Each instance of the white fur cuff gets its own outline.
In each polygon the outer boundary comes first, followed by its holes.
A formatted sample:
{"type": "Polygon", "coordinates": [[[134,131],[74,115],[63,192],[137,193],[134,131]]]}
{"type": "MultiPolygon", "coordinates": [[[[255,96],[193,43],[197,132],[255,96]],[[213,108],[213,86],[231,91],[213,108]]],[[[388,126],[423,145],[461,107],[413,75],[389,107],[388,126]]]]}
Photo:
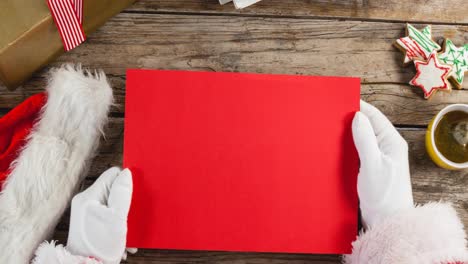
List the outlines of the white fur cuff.
{"type": "Polygon", "coordinates": [[[29,263],[38,245],[52,233],[61,216],[67,207],[79,183],[85,175],[91,158],[97,146],[112,100],[112,90],[103,72],[90,73],[77,66],[66,65],[60,68],[52,70],[47,87],[47,101],[41,112],[37,122],[28,137],[27,142],[16,160],[0,194],[0,247],[2,251],[0,258],[0,264],[24,264],[29,263]]]}
{"type": "Polygon", "coordinates": [[[468,261],[467,243],[464,228],[455,210],[450,204],[436,203],[429,203],[423,206],[401,211],[395,215],[382,220],[378,222],[371,228],[359,236],[357,240],[353,243],[353,253],[344,257],[345,264],[370,263],[404,263],[408,264],[417,263],[466,263],[463,261],[468,261]]]}
{"type": "Polygon", "coordinates": [[[69,252],[61,245],[56,245],[54,240],[51,243],[45,242],[40,245],[36,252],[36,256],[32,263],[35,264],[102,264],[102,262],[91,258],[87,258],[79,256],[74,256],[69,252]]]}

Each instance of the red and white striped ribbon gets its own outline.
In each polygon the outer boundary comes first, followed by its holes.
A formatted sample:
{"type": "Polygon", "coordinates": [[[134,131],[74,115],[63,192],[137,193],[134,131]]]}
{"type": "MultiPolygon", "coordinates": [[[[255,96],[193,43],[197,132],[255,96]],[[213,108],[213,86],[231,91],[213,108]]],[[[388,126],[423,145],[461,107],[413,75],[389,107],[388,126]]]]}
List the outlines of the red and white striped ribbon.
{"type": "Polygon", "coordinates": [[[65,51],[68,51],[76,47],[82,43],[86,38],[82,27],[83,15],[83,0],[47,0],[47,2],[53,18],[60,34],[64,47],[65,51]]]}

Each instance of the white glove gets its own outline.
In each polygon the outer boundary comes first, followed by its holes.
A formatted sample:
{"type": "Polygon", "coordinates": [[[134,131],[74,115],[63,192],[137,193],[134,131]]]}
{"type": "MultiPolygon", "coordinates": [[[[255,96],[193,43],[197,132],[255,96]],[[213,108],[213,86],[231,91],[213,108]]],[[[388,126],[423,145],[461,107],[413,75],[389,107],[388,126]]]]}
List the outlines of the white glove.
{"type": "Polygon", "coordinates": [[[120,263],[122,257],[126,255],[125,249],[127,229],[127,217],[131,201],[133,185],[131,172],[127,169],[121,171],[118,167],[113,167],[104,172],[96,181],[93,185],[73,198],[72,202],[70,226],[67,248],[72,254],[88,257],[93,257],[101,261],[105,264],[115,264],[120,263]]]}
{"type": "Polygon", "coordinates": [[[413,201],[408,158],[408,147],[406,142],[401,136],[388,119],[375,107],[361,100],[361,112],[357,112],[353,120],[352,127],[354,142],[360,158],[360,169],[358,179],[358,191],[363,222],[365,227],[373,226],[378,220],[394,213],[399,210],[413,207],[413,201]]]}

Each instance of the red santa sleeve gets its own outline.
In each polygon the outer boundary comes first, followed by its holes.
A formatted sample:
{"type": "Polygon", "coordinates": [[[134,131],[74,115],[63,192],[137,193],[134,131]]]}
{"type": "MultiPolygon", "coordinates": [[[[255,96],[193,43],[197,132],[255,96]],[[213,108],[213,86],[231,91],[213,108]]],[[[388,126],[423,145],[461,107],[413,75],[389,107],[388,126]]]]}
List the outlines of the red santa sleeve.
{"type": "Polygon", "coordinates": [[[2,190],[2,186],[4,181],[10,172],[11,166],[13,162],[17,158],[20,151],[24,146],[26,139],[32,128],[34,123],[38,117],[41,109],[45,103],[46,99],[46,93],[40,93],[30,97],[9,112],[0,119],[0,191],[2,190]]]}
{"type": "Polygon", "coordinates": [[[32,263],[33,264],[102,264],[102,262],[96,259],[88,257],[76,256],[71,254],[66,248],[61,245],[56,245],[54,241],[50,242],[45,242],[40,245],[36,252],[36,255],[32,263]]]}
{"type": "Polygon", "coordinates": [[[352,254],[344,256],[344,264],[370,263],[435,263],[439,264],[450,263],[468,263],[468,257],[466,236],[463,225],[455,210],[450,204],[440,203],[429,203],[425,205],[401,211],[394,215],[381,220],[360,235],[353,244],[353,249],[352,254]]]}

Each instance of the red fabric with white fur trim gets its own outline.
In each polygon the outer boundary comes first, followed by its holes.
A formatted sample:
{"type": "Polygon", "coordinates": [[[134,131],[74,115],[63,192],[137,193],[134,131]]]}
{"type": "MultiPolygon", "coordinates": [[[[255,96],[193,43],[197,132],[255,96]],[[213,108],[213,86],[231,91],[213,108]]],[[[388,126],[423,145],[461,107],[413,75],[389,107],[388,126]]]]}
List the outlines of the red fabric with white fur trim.
{"type": "Polygon", "coordinates": [[[0,191],[1,191],[3,183],[6,179],[9,172],[11,163],[16,159],[19,154],[21,148],[24,144],[25,140],[46,100],[46,93],[40,93],[27,99],[0,119],[0,191]]]}

